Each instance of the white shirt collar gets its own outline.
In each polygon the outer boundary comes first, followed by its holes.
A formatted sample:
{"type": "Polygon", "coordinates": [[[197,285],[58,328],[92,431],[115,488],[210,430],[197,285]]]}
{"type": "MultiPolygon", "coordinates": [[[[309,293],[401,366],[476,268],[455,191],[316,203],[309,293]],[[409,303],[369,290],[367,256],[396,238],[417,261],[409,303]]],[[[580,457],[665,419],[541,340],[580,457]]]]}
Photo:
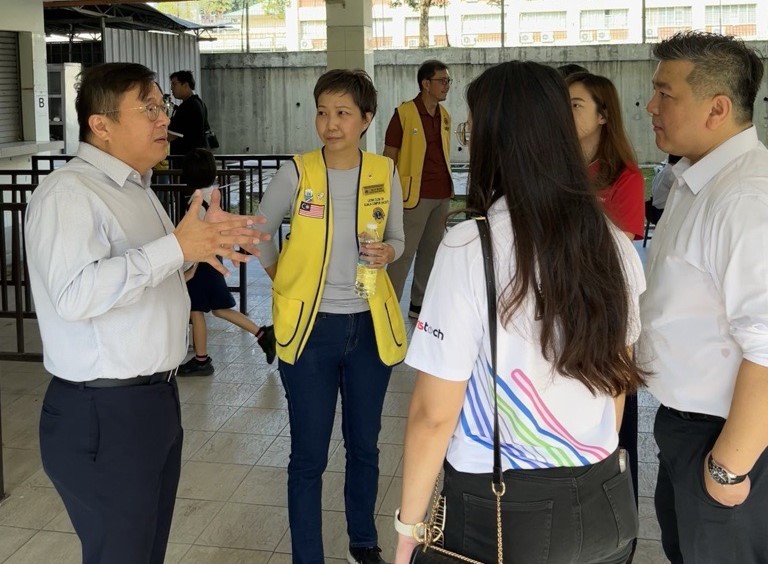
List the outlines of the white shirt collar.
{"type": "Polygon", "coordinates": [[[692,166],[688,158],[683,158],[673,167],[673,171],[680,185],[686,185],[691,191],[695,195],[731,162],[755,147],[759,142],[755,126],[753,125],[747,129],[731,137],[724,142],[692,166]]]}
{"type": "Polygon", "coordinates": [[[78,146],[77,157],[100,170],[119,186],[123,187],[129,180],[140,185],[144,188],[149,188],[152,175],[152,169],[143,174],[137,171],[121,160],[90,144],[82,141],[78,146]]]}

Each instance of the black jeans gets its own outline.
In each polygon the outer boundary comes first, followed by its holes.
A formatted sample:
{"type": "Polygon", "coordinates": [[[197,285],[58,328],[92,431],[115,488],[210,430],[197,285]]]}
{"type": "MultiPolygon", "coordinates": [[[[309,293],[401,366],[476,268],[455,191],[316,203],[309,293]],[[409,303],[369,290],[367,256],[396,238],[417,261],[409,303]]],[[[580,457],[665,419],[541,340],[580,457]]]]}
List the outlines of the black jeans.
{"type": "Polygon", "coordinates": [[[674,564],[768,564],[768,451],[764,451],[750,473],[751,489],[745,503],[732,508],[723,506],[710,497],[704,487],[704,461],[720,433],[725,420],[695,420],[687,419],[661,405],[656,416],[654,433],[659,449],[659,471],[655,495],[656,511],[662,534],[662,544],[667,558],[674,564]]]}
{"type": "MultiPolygon", "coordinates": [[[[504,473],[506,492],[502,499],[502,533],[505,564],[624,564],[627,560],[638,531],[638,519],[629,469],[620,472],[617,450],[605,460],[589,466],[532,470],[511,470],[504,473]]],[[[445,548],[487,563],[497,562],[496,501],[491,489],[491,475],[458,472],[446,462],[443,493],[446,497],[445,533],[445,548]]]]}

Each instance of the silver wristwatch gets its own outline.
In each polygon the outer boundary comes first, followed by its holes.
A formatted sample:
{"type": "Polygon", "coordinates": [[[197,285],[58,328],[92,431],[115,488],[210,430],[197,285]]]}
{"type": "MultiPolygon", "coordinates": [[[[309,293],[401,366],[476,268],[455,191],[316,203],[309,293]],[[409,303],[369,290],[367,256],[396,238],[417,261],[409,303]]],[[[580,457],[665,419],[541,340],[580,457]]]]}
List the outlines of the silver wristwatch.
{"type": "Polygon", "coordinates": [[[716,462],[710,452],[707,459],[707,468],[713,480],[722,485],[734,485],[743,482],[746,478],[748,474],[741,475],[737,475],[731,472],[716,462]]]}

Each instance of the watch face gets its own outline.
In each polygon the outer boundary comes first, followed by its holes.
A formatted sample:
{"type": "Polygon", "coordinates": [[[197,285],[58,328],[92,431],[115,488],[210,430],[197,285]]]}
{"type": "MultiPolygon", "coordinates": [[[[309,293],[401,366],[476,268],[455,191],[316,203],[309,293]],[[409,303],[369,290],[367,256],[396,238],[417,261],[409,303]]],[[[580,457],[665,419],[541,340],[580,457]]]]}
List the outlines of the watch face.
{"type": "Polygon", "coordinates": [[[740,476],[731,473],[723,467],[716,463],[710,453],[707,460],[707,464],[708,470],[712,478],[718,483],[722,485],[732,485],[740,483],[746,478],[746,475],[740,476]]]}

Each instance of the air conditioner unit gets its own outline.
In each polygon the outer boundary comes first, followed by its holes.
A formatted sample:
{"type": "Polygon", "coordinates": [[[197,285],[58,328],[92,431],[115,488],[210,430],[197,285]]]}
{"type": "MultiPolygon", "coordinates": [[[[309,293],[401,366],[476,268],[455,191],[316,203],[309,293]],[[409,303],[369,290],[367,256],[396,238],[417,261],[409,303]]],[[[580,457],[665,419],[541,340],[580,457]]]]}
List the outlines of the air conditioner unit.
{"type": "Polygon", "coordinates": [[[544,43],[551,43],[555,40],[553,32],[541,32],[541,42],[544,43]]]}
{"type": "Polygon", "coordinates": [[[522,32],[524,33],[520,33],[520,43],[523,44],[528,44],[533,43],[533,34],[529,32],[522,32]]]}
{"type": "Polygon", "coordinates": [[[594,41],[594,31],[588,30],[590,31],[581,31],[580,34],[580,41],[583,42],[589,42],[594,41]]]}
{"type": "Polygon", "coordinates": [[[477,36],[475,35],[463,35],[462,38],[462,45],[465,46],[472,46],[476,44],[477,40],[477,36]]]}
{"type": "Polygon", "coordinates": [[[300,40],[300,48],[303,50],[309,50],[313,49],[313,43],[311,39],[304,39],[300,40]]]}
{"type": "Polygon", "coordinates": [[[410,38],[412,39],[408,39],[407,46],[412,48],[413,47],[419,47],[419,39],[417,38],[410,38]]]}
{"type": "Polygon", "coordinates": [[[611,35],[610,30],[598,30],[596,33],[596,37],[598,41],[610,41],[611,39],[611,35]]]}
{"type": "Polygon", "coordinates": [[[658,37],[658,32],[657,28],[646,28],[646,35],[645,33],[646,38],[654,38],[658,37]]]}

